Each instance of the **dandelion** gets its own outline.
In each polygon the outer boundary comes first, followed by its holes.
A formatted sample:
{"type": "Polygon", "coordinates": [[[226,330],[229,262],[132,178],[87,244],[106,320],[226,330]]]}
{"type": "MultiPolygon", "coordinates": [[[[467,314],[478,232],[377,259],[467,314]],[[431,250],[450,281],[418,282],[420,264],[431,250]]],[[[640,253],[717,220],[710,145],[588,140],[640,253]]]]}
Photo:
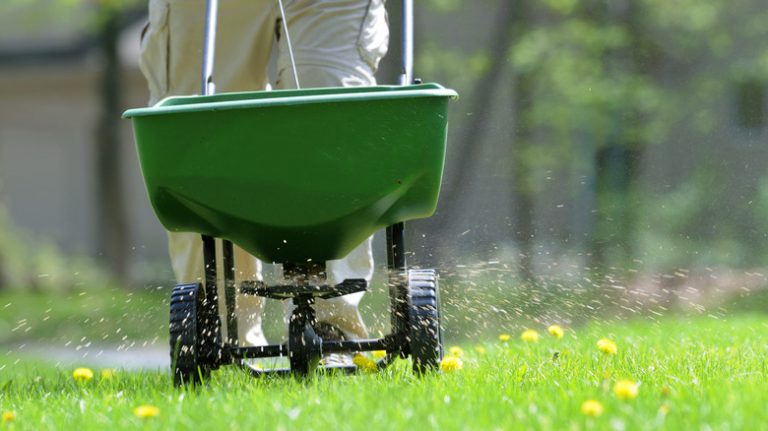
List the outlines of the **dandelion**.
{"type": "Polygon", "coordinates": [[[377,350],[371,352],[374,359],[376,360],[380,360],[385,358],[387,354],[386,350],[377,350]]]}
{"type": "Polygon", "coordinates": [[[448,373],[458,371],[463,368],[463,362],[459,357],[451,356],[443,358],[440,364],[440,370],[444,372],[444,373],[448,373]]]}
{"type": "Polygon", "coordinates": [[[664,416],[668,414],[670,410],[670,406],[666,403],[665,403],[660,406],[659,411],[658,411],[660,415],[664,416]]]}
{"type": "Polygon", "coordinates": [[[528,329],[523,332],[522,333],[520,337],[522,341],[529,342],[538,342],[539,338],[539,334],[536,330],[528,329]]]}
{"type": "Polygon", "coordinates": [[[103,380],[110,380],[113,378],[115,374],[115,370],[110,368],[104,368],[106,369],[101,369],[100,374],[100,378],[103,380]]]}
{"type": "Polygon", "coordinates": [[[597,345],[598,350],[605,354],[610,355],[615,355],[617,352],[617,346],[615,342],[611,340],[606,338],[601,338],[603,339],[598,340],[597,345]]]}
{"type": "Polygon", "coordinates": [[[559,339],[563,338],[564,334],[564,330],[561,326],[554,324],[556,325],[553,325],[549,326],[548,331],[554,337],[559,339]]]}
{"type": "Polygon", "coordinates": [[[11,422],[15,420],[16,419],[16,415],[15,411],[4,411],[2,414],[2,421],[5,423],[11,422]]]}
{"type": "Polygon", "coordinates": [[[481,345],[479,345],[474,347],[475,352],[481,355],[484,355],[487,351],[485,347],[481,345]]]}
{"type": "Polygon", "coordinates": [[[92,380],[94,375],[92,370],[88,368],[78,368],[74,370],[72,375],[74,380],[78,382],[86,382],[92,380]]]}
{"type": "Polygon", "coordinates": [[[353,358],[353,363],[357,368],[367,372],[373,372],[377,371],[378,367],[375,361],[361,354],[355,354],[353,358]]]}
{"type": "Polygon", "coordinates": [[[498,337],[501,342],[505,343],[509,341],[511,337],[509,334],[503,333],[504,334],[500,334],[499,337],[498,337]]]}
{"type": "Polygon", "coordinates": [[[464,356],[464,352],[463,349],[458,346],[451,346],[449,350],[449,356],[457,357],[460,358],[464,356]]]}
{"type": "Polygon", "coordinates": [[[597,417],[603,414],[604,408],[602,404],[598,401],[594,400],[588,400],[583,402],[580,409],[583,414],[588,416],[597,417]]]}
{"type": "Polygon", "coordinates": [[[630,380],[620,380],[615,383],[613,390],[618,399],[625,400],[631,400],[637,397],[638,393],[638,384],[630,380]]]}
{"type": "Polygon", "coordinates": [[[160,414],[160,409],[154,406],[145,404],[134,408],[133,411],[134,416],[143,419],[155,417],[160,414]]]}

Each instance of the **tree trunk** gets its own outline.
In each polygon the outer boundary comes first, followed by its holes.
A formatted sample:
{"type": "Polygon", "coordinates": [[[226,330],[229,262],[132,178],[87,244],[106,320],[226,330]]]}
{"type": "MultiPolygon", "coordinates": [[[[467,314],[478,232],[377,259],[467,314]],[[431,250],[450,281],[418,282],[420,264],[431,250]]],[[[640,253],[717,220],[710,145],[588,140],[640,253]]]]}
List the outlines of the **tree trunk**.
{"type": "MultiPolygon", "coordinates": [[[[595,153],[597,206],[590,266],[594,269],[604,270],[610,267],[623,268],[629,265],[634,255],[634,235],[636,227],[639,172],[643,143],[631,138],[627,131],[629,127],[638,127],[627,123],[628,121],[639,122],[643,121],[635,106],[629,105],[616,112],[615,130],[605,145],[595,153]]],[[[625,28],[629,35],[629,43],[627,47],[610,54],[606,60],[612,65],[613,73],[625,75],[637,75],[651,73],[648,69],[649,63],[643,56],[644,39],[640,6],[630,1],[610,7],[606,10],[607,20],[625,28]]]]}
{"type": "Polygon", "coordinates": [[[597,151],[595,164],[597,172],[597,215],[596,219],[597,227],[593,238],[592,249],[592,268],[622,267],[631,260],[632,252],[632,234],[634,230],[634,219],[633,202],[635,198],[634,187],[637,171],[636,166],[638,157],[626,142],[613,142],[597,151]]]}
{"type": "Polygon", "coordinates": [[[124,205],[122,181],[123,172],[120,157],[119,123],[121,112],[120,96],[121,92],[120,60],[118,55],[119,15],[117,11],[109,10],[104,12],[104,19],[101,24],[101,40],[102,69],[100,80],[101,115],[96,132],[96,163],[95,170],[97,203],[96,201],[99,248],[107,260],[111,273],[121,281],[125,281],[127,274],[127,223],[124,205]]]}

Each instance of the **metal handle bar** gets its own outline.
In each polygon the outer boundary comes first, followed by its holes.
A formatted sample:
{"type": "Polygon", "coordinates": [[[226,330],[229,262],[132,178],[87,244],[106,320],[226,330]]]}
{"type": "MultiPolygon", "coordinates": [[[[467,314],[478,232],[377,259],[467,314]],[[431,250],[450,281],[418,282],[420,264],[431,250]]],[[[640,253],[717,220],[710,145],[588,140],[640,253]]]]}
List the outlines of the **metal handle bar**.
{"type": "Polygon", "coordinates": [[[414,27],[413,0],[402,0],[402,53],[401,58],[402,66],[399,84],[403,86],[413,84],[413,79],[414,60],[413,45],[414,27]]]}
{"type": "Polygon", "coordinates": [[[216,26],[218,6],[218,0],[207,0],[205,22],[203,48],[202,75],[202,80],[201,95],[211,95],[215,93],[215,85],[213,81],[214,57],[215,49],[216,26]]]}

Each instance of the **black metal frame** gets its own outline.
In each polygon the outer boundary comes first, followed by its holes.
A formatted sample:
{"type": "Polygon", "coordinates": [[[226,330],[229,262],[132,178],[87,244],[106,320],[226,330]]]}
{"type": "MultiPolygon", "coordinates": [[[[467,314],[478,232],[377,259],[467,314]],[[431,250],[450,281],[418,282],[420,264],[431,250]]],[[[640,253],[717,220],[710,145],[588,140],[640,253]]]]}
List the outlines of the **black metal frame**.
{"type": "MultiPolygon", "coordinates": [[[[396,355],[404,357],[409,354],[408,331],[409,295],[405,246],[405,225],[401,222],[386,228],[387,261],[392,333],[380,338],[349,340],[325,340],[318,336],[314,328],[316,324],[315,312],[312,306],[316,297],[325,299],[368,290],[367,282],[362,279],[351,279],[334,286],[313,283],[324,270],[323,266],[284,263],[284,271],[293,280],[292,284],[270,286],[263,282],[245,281],[239,286],[235,286],[233,244],[227,240],[222,240],[223,279],[226,310],[226,340],[221,337],[221,318],[219,312],[219,292],[215,238],[203,235],[203,250],[205,269],[205,303],[202,311],[206,317],[207,326],[212,334],[211,341],[215,347],[213,368],[223,365],[239,364],[249,368],[254,375],[292,373],[304,375],[315,369],[322,355],[329,353],[343,353],[382,350],[387,351],[387,357],[378,363],[381,368],[386,367],[396,355]],[[290,317],[288,343],[251,347],[240,347],[238,337],[238,322],[235,306],[237,293],[276,299],[292,299],[296,307],[290,317]],[[246,365],[245,358],[288,357],[291,369],[257,370],[246,365]]],[[[327,370],[355,371],[356,367],[338,367],[328,366],[327,370]]]]}

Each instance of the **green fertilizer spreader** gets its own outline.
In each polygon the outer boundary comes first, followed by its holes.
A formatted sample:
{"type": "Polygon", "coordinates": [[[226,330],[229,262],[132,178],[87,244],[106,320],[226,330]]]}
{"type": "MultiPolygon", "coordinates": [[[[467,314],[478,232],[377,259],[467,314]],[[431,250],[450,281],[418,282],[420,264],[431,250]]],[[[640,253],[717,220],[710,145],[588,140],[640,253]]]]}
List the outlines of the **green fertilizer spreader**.
{"type": "Polygon", "coordinates": [[[170,231],[189,231],[227,239],[267,262],[304,262],[310,259],[321,261],[341,258],[376,231],[397,222],[432,216],[436,205],[444,162],[448,101],[457,94],[436,84],[417,85],[289,90],[174,97],[165,99],[153,107],[128,110],[124,116],[133,119],[139,158],[150,201],[162,224],[170,231]]]}
{"type": "MultiPolygon", "coordinates": [[[[436,270],[409,268],[406,261],[404,221],[431,216],[435,212],[444,163],[449,102],[457,93],[436,84],[412,84],[412,0],[405,0],[403,73],[400,86],[284,90],[213,94],[212,71],[216,0],[207,0],[202,96],[168,97],[152,107],[128,110],[123,117],[132,119],[140,163],[150,202],[163,226],[169,230],[202,234],[204,281],[178,284],[170,295],[170,364],[176,385],[206,382],[211,372],[223,365],[240,365],[255,375],[289,373],[304,377],[319,368],[355,373],[355,365],[318,365],[328,355],[384,350],[388,354],[376,364],[383,369],[396,358],[410,358],[416,373],[437,369],[442,357],[442,347],[436,270]],[[367,279],[347,279],[332,285],[327,282],[325,261],[342,258],[381,228],[385,228],[392,333],[379,338],[351,340],[319,334],[314,304],[316,298],[326,299],[369,290],[367,279]],[[257,346],[245,345],[238,340],[237,298],[245,294],[294,302],[285,343],[257,346]],[[276,285],[250,279],[235,285],[233,242],[263,261],[282,264],[283,278],[276,285]],[[264,370],[253,366],[252,358],[285,357],[290,367],[264,370]],[[225,312],[219,313],[220,290],[224,295],[225,312]],[[215,238],[222,238],[219,254],[215,238]]],[[[300,84],[294,63],[295,84],[300,84]]]]}

